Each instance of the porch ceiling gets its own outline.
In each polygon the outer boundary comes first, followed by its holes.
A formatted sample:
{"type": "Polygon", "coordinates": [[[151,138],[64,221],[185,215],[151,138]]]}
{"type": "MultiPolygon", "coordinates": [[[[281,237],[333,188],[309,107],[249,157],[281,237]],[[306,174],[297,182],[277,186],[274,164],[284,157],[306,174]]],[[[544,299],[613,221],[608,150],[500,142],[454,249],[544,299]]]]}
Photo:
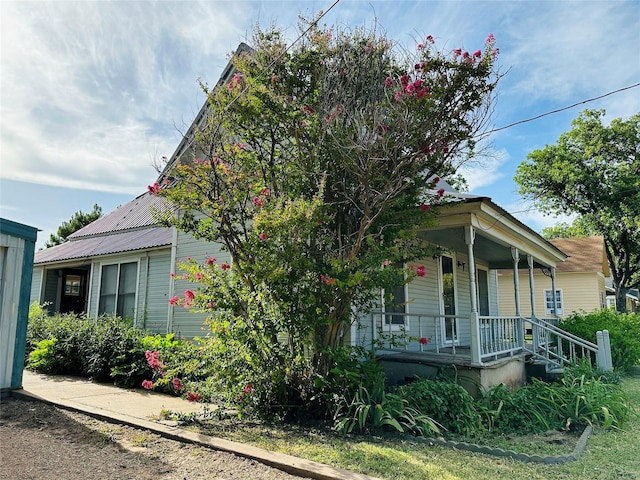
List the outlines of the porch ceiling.
{"type": "Polygon", "coordinates": [[[491,269],[513,269],[511,246],[520,249],[520,266],[526,265],[526,255],[532,255],[534,259],[534,267],[539,268],[554,266],[565,259],[566,255],[552,244],[484,196],[453,203],[439,211],[438,224],[434,227],[420,232],[420,237],[434,244],[467,255],[464,227],[471,226],[475,231],[474,254],[477,259],[487,263],[491,269]]]}

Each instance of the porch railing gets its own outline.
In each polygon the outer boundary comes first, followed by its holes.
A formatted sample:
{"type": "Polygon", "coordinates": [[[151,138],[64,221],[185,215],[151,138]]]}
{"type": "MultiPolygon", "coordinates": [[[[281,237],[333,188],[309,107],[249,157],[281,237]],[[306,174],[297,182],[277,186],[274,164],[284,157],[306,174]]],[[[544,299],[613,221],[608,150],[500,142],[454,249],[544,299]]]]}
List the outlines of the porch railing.
{"type": "MultiPolygon", "coordinates": [[[[377,348],[388,350],[401,351],[431,352],[440,353],[446,348],[448,353],[457,354],[456,350],[463,342],[460,325],[461,321],[468,322],[469,318],[453,315],[448,315],[429,313],[407,313],[374,311],[371,315],[372,344],[377,348]],[[445,325],[443,333],[443,324],[445,325]]],[[[468,338],[464,343],[468,344],[468,338]]]]}
{"type": "MultiPolygon", "coordinates": [[[[479,356],[482,363],[521,353],[527,353],[545,362],[548,371],[575,362],[580,358],[588,358],[596,363],[598,367],[606,370],[611,368],[611,360],[608,331],[598,332],[598,345],[558,328],[556,319],[525,318],[517,316],[504,317],[496,316],[478,316],[479,356]]],[[[383,312],[378,311],[371,314],[370,324],[364,328],[370,331],[368,338],[374,348],[395,351],[429,352],[434,353],[473,355],[469,350],[473,348],[469,318],[453,315],[383,312]],[[462,352],[459,347],[465,347],[462,352]]]]}
{"type": "Polygon", "coordinates": [[[513,355],[522,352],[524,345],[524,327],[522,318],[515,316],[509,317],[479,316],[479,323],[480,349],[480,358],[481,362],[494,360],[500,357],[513,355]]]}

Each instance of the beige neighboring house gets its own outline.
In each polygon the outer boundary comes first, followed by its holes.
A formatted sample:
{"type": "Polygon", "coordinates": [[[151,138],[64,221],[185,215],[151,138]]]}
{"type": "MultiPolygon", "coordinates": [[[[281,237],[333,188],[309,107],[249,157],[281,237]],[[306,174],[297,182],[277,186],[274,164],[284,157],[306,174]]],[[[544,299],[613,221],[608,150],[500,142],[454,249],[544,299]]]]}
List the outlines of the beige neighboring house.
{"type": "MultiPolygon", "coordinates": [[[[603,236],[580,238],[564,238],[551,240],[552,244],[569,256],[564,262],[559,262],[555,269],[556,310],[557,317],[564,318],[575,312],[592,312],[606,307],[606,292],[605,280],[610,274],[605,252],[603,236]]],[[[534,289],[532,295],[521,295],[519,301],[522,312],[531,312],[531,296],[533,299],[535,316],[539,318],[554,318],[553,306],[551,269],[539,268],[533,272],[534,289]]],[[[515,315],[513,270],[500,270],[498,274],[499,304],[500,315],[515,315]]],[[[526,286],[530,283],[529,272],[524,265],[519,264],[519,283],[526,286]]]]}

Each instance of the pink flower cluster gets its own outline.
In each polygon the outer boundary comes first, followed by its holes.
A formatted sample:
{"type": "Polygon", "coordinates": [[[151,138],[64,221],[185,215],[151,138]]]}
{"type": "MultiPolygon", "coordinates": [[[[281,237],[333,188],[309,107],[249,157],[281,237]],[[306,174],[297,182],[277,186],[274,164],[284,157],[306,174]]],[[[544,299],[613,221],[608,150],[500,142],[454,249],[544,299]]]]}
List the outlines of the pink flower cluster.
{"type": "Polygon", "coordinates": [[[425,267],[423,266],[418,266],[416,270],[416,272],[417,276],[422,277],[424,277],[426,273],[425,271],[425,267]]]}
{"type": "Polygon", "coordinates": [[[164,364],[159,360],[159,351],[152,351],[148,350],[145,352],[145,356],[150,367],[154,370],[160,371],[165,368],[164,364]]]}
{"type": "Polygon", "coordinates": [[[184,307],[187,308],[191,307],[192,304],[195,297],[195,293],[191,290],[185,290],[184,294],[185,296],[185,300],[184,307]]]}
{"type": "Polygon", "coordinates": [[[328,276],[322,275],[320,279],[321,279],[321,283],[322,282],[329,286],[334,285],[337,281],[336,279],[328,276]]]}
{"type": "Polygon", "coordinates": [[[150,185],[146,188],[148,188],[148,191],[154,195],[158,195],[160,192],[160,184],[157,182],[156,182],[152,185],[150,185]]]}
{"type": "Polygon", "coordinates": [[[142,387],[148,390],[151,390],[153,387],[153,382],[149,380],[143,380],[142,383],[142,387]]]}
{"type": "Polygon", "coordinates": [[[176,391],[178,391],[182,390],[183,386],[183,385],[180,379],[176,377],[177,378],[173,378],[171,382],[173,387],[176,391]]]}

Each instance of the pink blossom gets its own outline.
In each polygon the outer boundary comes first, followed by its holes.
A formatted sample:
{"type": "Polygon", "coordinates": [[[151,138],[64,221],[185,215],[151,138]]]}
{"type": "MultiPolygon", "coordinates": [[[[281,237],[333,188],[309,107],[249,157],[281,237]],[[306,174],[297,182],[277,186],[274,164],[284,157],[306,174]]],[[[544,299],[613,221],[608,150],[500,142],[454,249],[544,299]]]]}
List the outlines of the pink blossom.
{"type": "Polygon", "coordinates": [[[392,262],[389,260],[384,260],[383,265],[384,266],[386,267],[387,266],[391,265],[392,262]]]}
{"type": "Polygon", "coordinates": [[[421,88],[423,83],[423,80],[421,79],[416,79],[413,84],[415,88],[421,88]]]}
{"type": "Polygon", "coordinates": [[[454,58],[456,58],[462,54],[462,50],[461,48],[457,48],[453,50],[454,58]]]}
{"type": "Polygon", "coordinates": [[[407,74],[400,76],[400,84],[404,87],[405,87],[409,84],[411,79],[410,79],[409,75],[405,75],[407,74]]]}
{"type": "Polygon", "coordinates": [[[421,204],[419,208],[425,212],[430,211],[431,207],[429,204],[421,204]]]}
{"type": "Polygon", "coordinates": [[[260,239],[264,241],[268,239],[268,237],[266,233],[262,232],[259,237],[260,239]]]}
{"type": "Polygon", "coordinates": [[[427,345],[429,341],[428,338],[424,337],[421,337],[419,340],[419,342],[423,345],[427,345]]]}
{"type": "Polygon", "coordinates": [[[194,292],[191,290],[185,290],[184,295],[185,295],[185,299],[190,302],[195,298],[195,292],[194,292]]]}
{"type": "Polygon", "coordinates": [[[203,278],[203,276],[201,272],[196,272],[195,276],[196,280],[201,281],[203,278]]]}
{"type": "Polygon", "coordinates": [[[473,55],[477,58],[481,57],[482,54],[481,50],[476,50],[473,55]]]}
{"type": "Polygon", "coordinates": [[[395,82],[394,81],[392,77],[386,77],[385,81],[384,83],[385,87],[389,87],[393,86],[395,82]]]}
{"type": "Polygon", "coordinates": [[[423,266],[418,266],[416,270],[416,272],[417,276],[422,277],[426,276],[425,275],[425,267],[423,266]]]}
{"type": "Polygon", "coordinates": [[[210,257],[206,259],[206,265],[211,265],[216,262],[216,258],[214,257],[210,257]]]}
{"type": "Polygon", "coordinates": [[[173,386],[174,389],[178,391],[182,389],[183,387],[183,385],[180,379],[178,378],[173,378],[171,382],[173,386]]]}
{"type": "Polygon", "coordinates": [[[494,35],[491,33],[487,36],[486,43],[493,43],[495,40],[494,35]]]}
{"type": "Polygon", "coordinates": [[[403,92],[401,90],[397,90],[399,91],[396,91],[395,96],[394,95],[395,100],[399,102],[400,101],[403,99],[403,92]]]}
{"type": "Polygon", "coordinates": [[[263,204],[263,200],[256,196],[252,200],[253,205],[257,207],[262,207],[264,203],[263,204]]]}
{"type": "Polygon", "coordinates": [[[142,387],[148,390],[151,390],[153,387],[153,382],[149,380],[143,380],[142,383],[142,387]]]}
{"type": "Polygon", "coordinates": [[[223,262],[221,265],[221,269],[223,270],[227,270],[231,268],[231,267],[227,262],[223,262]]]}
{"type": "Polygon", "coordinates": [[[494,48],[496,49],[493,49],[491,53],[494,57],[498,55],[500,52],[499,48],[494,48]]]}
{"type": "Polygon", "coordinates": [[[174,296],[170,298],[168,302],[169,302],[170,305],[174,305],[178,304],[180,300],[178,296],[174,296]]]}
{"type": "Polygon", "coordinates": [[[170,275],[171,278],[175,278],[176,275],[175,272],[171,272],[170,275]]]}
{"type": "Polygon", "coordinates": [[[199,394],[192,392],[188,392],[187,395],[187,400],[191,402],[195,402],[200,401],[201,397],[199,394]]]}
{"type": "Polygon", "coordinates": [[[149,185],[148,187],[148,191],[152,193],[154,195],[158,195],[160,192],[160,186],[158,182],[156,182],[152,185],[149,185]]]}
{"type": "Polygon", "coordinates": [[[439,183],[440,179],[441,181],[440,177],[436,176],[435,178],[434,176],[433,183],[435,184],[439,183]]]}
{"type": "Polygon", "coordinates": [[[207,304],[207,308],[212,309],[216,306],[216,303],[214,302],[208,302],[207,304]]]}
{"type": "Polygon", "coordinates": [[[410,95],[414,92],[415,88],[413,84],[410,84],[405,87],[405,93],[409,94],[410,95]]]}
{"type": "Polygon", "coordinates": [[[426,41],[431,44],[434,44],[435,42],[435,41],[432,35],[428,35],[426,38],[426,41]]]}
{"type": "Polygon", "coordinates": [[[164,364],[159,360],[159,352],[157,351],[151,351],[147,350],[145,353],[145,356],[150,367],[155,370],[161,370],[164,368],[164,364]]]}
{"type": "Polygon", "coordinates": [[[253,388],[251,383],[247,383],[244,389],[244,391],[247,395],[248,394],[252,392],[253,388]]]}
{"type": "Polygon", "coordinates": [[[278,80],[278,76],[274,74],[272,77],[272,82],[277,82],[278,80]]]}
{"type": "Polygon", "coordinates": [[[304,105],[303,107],[302,105],[302,111],[307,114],[311,114],[315,112],[314,108],[308,105],[304,105]]]}
{"type": "Polygon", "coordinates": [[[269,196],[270,194],[270,190],[267,188],[263,188],[261,191],[261,195],[265,196],[269,196]]]}
{"type": "Polygon", "coordinates": [[[445,192],[444,188],[440,188],[437,192],[438,197],[441,198],[444,196],[444,192],[445,192]]]}
{"type": "Polygon", "coordinates": [[[417,43],[417,48],[418,50],[422,50],[424,47],[425,46],[421,43],[419,43],[418,45],[417,43]]]}

